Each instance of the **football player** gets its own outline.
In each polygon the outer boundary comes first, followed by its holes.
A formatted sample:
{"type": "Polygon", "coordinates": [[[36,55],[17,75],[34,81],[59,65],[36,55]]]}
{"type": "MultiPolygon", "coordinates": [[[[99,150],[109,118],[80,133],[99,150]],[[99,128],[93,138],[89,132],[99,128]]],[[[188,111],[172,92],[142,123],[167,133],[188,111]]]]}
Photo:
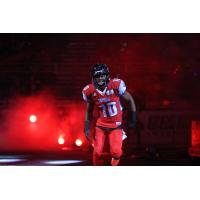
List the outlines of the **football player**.
{"type": "Polygon", "coordinates": [[[123,80],[116,78],[112,79],[110,76],[109,69],[106,64],[95,64],[92,68],[91,73],[92,79],[92,83],[86,86],[82,91],[83,99],[87,102],[87,106],[85,115],[84,132],[87,139],[90,140],[90,128],[93,115],[94,106],[98,112],[98,117],[96,122],[94,138],[93,165],[103,165],[103,161],[102,156],[105,139],[107,136],[109,139],[110,151],[112,159],[111,160],[111,165],[114,166],[118,165],[122,154],[123,129],[122,128],[122,107],[120,103],[120,97],[129,102],[130,111],[129,114],[129,127],[132,128],[136,125],[136,108],[134,100],[130,93],[126,91],[126,86],[123,80]]]}

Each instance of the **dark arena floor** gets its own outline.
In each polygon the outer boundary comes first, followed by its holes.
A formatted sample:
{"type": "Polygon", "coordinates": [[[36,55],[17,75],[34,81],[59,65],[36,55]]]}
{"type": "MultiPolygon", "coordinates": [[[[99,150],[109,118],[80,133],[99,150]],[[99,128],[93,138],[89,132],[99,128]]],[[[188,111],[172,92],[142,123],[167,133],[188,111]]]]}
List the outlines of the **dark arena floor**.
{"type": "MultiPolygon", "coordinates": [[[[0,152],[0,165],[3,166],[62,166],[92,166],[92,156],[91,152],[85,152],[78,150],[74,151],[52,152],[14,152],[16,153],[10,152],[0,152]]],[[[145,152],[125,153],[122,157],[119,166],[200,166],[200,159],[197,157],[190,157],[186,151],[168,150],[169,151],[155,152],[145,152]]],[[[110,163],[110,157],[109,153],[104,153],[104,165],[109,167],[110,163]]]]}

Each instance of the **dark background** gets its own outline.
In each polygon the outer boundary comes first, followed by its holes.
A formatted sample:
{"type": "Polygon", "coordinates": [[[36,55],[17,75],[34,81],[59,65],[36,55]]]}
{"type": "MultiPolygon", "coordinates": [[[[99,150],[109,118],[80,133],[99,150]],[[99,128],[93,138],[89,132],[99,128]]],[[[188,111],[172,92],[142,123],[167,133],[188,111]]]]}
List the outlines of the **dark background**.
{"type": "Polygon", "coordinates": [[[200,96],[199,92],[200,82],[200,69],[199,65],[200,59],[199,53],[200,47],[200,34],[80,34],[12,34],[0,34],[0,97],[2,106],[11,98],[15,95],[29,95],[37,92],[45,88],[50,88],[52,93],[58,98],[77,99],[82,100],[81,93],[83,87],[91,80],[89,72],[92,65],[97,62],[105,63],[110,67],[112,76],[118,76],[125,81],[128,89],[135,97],[138,106],[142,109],[159,109],[167,106],[174,109],[195,109],[200,106],[199,102],[200,96]]]}

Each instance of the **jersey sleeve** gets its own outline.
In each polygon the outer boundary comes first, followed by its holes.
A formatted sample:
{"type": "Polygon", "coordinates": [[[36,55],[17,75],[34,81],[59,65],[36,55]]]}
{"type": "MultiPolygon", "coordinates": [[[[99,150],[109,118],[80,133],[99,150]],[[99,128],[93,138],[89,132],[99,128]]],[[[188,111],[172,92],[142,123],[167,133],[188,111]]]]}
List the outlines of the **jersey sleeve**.
{"type": "Polygon", "coordinates": [[[90,85],[88,85],[84,87],[82,91],[83,100],[87,102],[91,102],[91,89],[90,85]]]}
{"type": "Polygon", "coordinates": [[[113,78],[114,87],[116,91],[117,89],[117,92],[120,96],[124,94],[126,91],[126,86],[124,81],[120,79],[115,78],[114,80],[113,78]]]}

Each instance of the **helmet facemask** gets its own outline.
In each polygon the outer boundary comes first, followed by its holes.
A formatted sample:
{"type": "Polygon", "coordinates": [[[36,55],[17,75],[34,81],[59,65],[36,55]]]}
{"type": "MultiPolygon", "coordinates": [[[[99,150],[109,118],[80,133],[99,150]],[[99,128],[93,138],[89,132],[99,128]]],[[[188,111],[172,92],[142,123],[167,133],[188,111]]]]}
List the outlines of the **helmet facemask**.
{"type": "Polygon", "coordinates": [[[101,87],[106,87],[107,85],[107,80],[108,78],[106,74],[99,74],[93,77],[93,82],[94,82],[96,86],[101,87]]]}

